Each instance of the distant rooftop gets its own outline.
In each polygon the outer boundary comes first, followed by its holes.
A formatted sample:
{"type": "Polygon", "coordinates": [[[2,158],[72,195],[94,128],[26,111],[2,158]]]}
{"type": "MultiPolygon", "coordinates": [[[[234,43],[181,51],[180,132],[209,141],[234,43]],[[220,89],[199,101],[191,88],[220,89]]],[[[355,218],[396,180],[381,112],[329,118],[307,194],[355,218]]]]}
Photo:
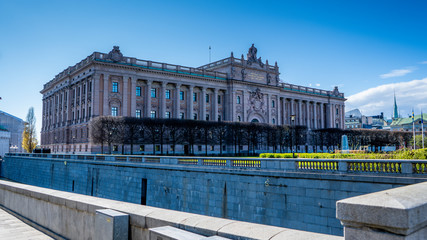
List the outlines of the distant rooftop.
{"type": "Polygon", "coordinates": [[[4,114],[5,115],[13,118],[19,121],[20,121],[24,122],[25,121],[17,117],[5,112],[0,110],[0,114],[4,114]]]}

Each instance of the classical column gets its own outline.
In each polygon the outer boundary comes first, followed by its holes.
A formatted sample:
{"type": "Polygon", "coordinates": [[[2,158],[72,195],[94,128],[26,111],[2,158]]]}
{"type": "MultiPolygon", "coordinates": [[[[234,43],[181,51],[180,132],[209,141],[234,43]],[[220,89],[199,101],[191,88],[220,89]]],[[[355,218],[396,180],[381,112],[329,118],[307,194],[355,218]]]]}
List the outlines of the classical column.
{"type": "Polygon", "coordinates": [[[307,124],[307,128],[309,129],[311,128],[310,124],[311,126],[310,121],[310,103],[308,99],[306,102],[306,110],[307,124]]]}
{"type": "Polygon", "coordinates": [[[320,128],[325,128],[325,124],[324,121],[325,123],[324,110],[324,103],[320,103],[320,113],[321,115],[320,128]]]}
{"type": "Polygon", "coordinates": [[[212,121],[217,121],[218,119],[218,89],[216,88],[214,89],[213,110],[213,117],[212,121]]]}
{"type": "Polygon", "coordinates": [[[330,104],[331,110],[330,109],[331,115],[331,128],[335,128],[335,104],[330,104]]]}
{"type": "MultiPolygon", "coordinates": [[[[129,92],[128,87],[128,81],[129,77],[127,76],[123,76],[123,89],[122,94],[123,98],[122,111],[122,116],[128,116],[128,96],[129,92]]],[[[120,92],[120,89],[119,90],[120,92]]]]}
{"type": "Polygon", "coordinates": [[[174,117],[178,119],[180,116],[180,92],[181,84],[176,83],[178,84],[176,84],[175,97],[175,106],[174,117]]]}
{"type": "Polygon", "coordinates": [[[151,117],[151,95],[152,81],[147,81],[146,86],[146,94],[145,92],[146,98],[146,106],[145,117],[151,117]]]}
{"type": "Polygon", "coordinates": [[[345,127],[345,106],[343,103],[342,107],[341,122],[342,129],[346,128],[345,127]]]}
{"type": "Polygon", "coordinates": [[[277,125],[281,125],[281,121],[282,123],[281,118],[282,118],[281,114],[281,110],[283,109],[281,109],[282,103],[281,105],[282,99],[280,96],[277,96],[277,125]]]}
{"type": "Polygon", "coordinates": [[[131,87],[130,96],[130,116],[135,117],[136,115],[136,85],[137,79],[135,75],[134,77],[130,77],[130,89],[131,87]]]}
{"type": "Polygon", "coordinates": [[[246,109],[247,105],[246,107],[245,95],[245,91],[243,89],[242,94],[241,102],[242,112],[241,121],[245,122],[246,120],[247,122],[246,115],[246,109]]]}
{"type": "MultiPolygon", "coordinates": [[[[291,115],[296,115],[295,110],[295,105],[294,107],[295,99],[290,99],[290,111],[291,109],[289,117],[289,119],[288,119],[290,126],[292,123],[291,118],[290,120],[291,115]]],[[[295,121],[296,123],[296,120],[295,121]]]]}
{"type": "Polygon", "coordinates": [[[188,88],[189,88],[188,95],[188,107],[187,111],[188,109],[188,114],[187,119],[193,119],[193,93],[194,87],[193,85],[189,85],[188,88]]]}
{"type": "MultiPolygon", "coordinates": [[[[102,89],[100,88],[102,79],[101,78],[101,74],[95,74],[95,75],[92,80],[92,97],[91,102],[92,116],[100,116],[101,114],[101,110],[103,109],[100,109],[102,102],[100,98],[102,94],[102,89]]],[[[66,90],[67,94],[67,105],[70,98],[68,89],[66,90]]],[[[69,107],[67,107],[67,119],[68,117],[68,113],[69,107]]]]}
{"type": "Polygon", "coordinates": [[[165,81],[161,82],[160,95],[159,93],[160,102],[160,106],[159,113],[158,117],[161,118],[165,118],[166,106],[166,88],[167,82],[163,82],[165,81]]]}
{"type": "Polygon", "coordinates": [[[235,106],[236,107],[234,103],[235,101],[236,95],[234,90],[233,89],[230,93],[229,102],[230,109],[228,111],[228,116],[225,117],[228,117],[223,120],[234,121],[235,110],[235,106]]]}
{"type": "Polygon", "coordinates": [[[104,74],[103,94],[103,111],[102,115],[105,116],[111,115],[111,112],[109,110],[108,95],[109,97],[109,76],[108,74],[104,74]]]}
{"type": "Polygon", "coordinates": [[[318,120],[317,111],[317,102],[315,102],[313,103],[313,107],[314,123],[314,129],[317,129],[318,120]]]}
{"type": "Polygon", "coordinates": [[[298,119],[299,125],[303,125],[302,114],[302,102],[300,98],[298,101],[298,119]]]}
{"type": "Polygon", "coordinates": [[[200,120],[206,120],[206,88],[204,87],[202,87],[202,90],[201,95],[203,95],[199,98],[201,98],[200,107],[200,120]]]}
{"type": "Polygon", "coordinates": [[[271,108],[270,95],[268,94],[266,94],[267,104],[267,112],[266,123],[271,123],[270,118],[271,118],[270,114],[271,116],[270,111],[271,113],[270,108],[271,108]]]}

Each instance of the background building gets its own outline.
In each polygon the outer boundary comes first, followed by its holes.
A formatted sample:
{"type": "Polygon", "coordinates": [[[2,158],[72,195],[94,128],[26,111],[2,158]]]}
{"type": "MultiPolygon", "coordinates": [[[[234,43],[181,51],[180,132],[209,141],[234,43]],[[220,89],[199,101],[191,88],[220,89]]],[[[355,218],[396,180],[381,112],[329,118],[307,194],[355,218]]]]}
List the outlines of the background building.
{"type": "Polygon", "coordinates": [[[3,135],[6,130],[10,136],[10,140],[8,142],[7,150],[6,152],[12,151],[13,152],[22,152],[22,135],[24,130],[25,122],[21,119],[12,115],[7,113],[0,110],[0,128],[4,129],[3,130],[3,135]]]}
{"type": "MultiPolygon", "coordinates": [[[[392,124],[391,122],[390,129],[393,131],[400,131],[398,130],[405,131],[413,131],[413,122],[412,117],[408,117],[406,118],[399,118],[393,119],[392,124]]],[[[421,119],[422,117],[424,124],[424,131],[426,130],[425,127],[425,123],[427,119],[427,114],[423,113],[425,114],[415,115],[414,118],[414,125],[415,131],[420,132],[421,132],[422,128],[421,119]]]]}
{"type": "Polygon", "coordinates": [[[237,58],[231,53],[230,57],[196,68],[124,57],[116,45],[109,54],[95,52],[74,66],[67,68],[46,84],[41,92],[43,96],[43,114],[41,138],[41,146],[50,148],[55,152],[96,152],[89,139],[89,122],[93,117],[106,115],[139,117],[191,119],[213,121],[235,121],[267,123],[276,125],[291,124],[306,126],[310,129],[329,128],[344,128],[344,94],[339,92],[336,86],[333,91],[328,91],[284,83],[280,81],[278,64],[271,65],[257,57],[257,49],[252,45],[245,57],[237,58]]]}

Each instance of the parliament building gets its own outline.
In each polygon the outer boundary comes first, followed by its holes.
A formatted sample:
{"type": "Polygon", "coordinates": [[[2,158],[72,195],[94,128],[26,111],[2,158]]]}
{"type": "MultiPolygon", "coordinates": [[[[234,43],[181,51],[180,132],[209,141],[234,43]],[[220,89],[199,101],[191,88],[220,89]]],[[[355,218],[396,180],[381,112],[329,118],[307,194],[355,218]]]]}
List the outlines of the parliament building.
{"type": "Polygon", "coordinates": [[[257,49],[252,45],[249,49],[246,57],[235,58],[232,52],[229,57],[196,68],[125,57],[116,45],[109,53],[95,52],[75,65],[67,68],[43,86],[43,113],[41,137],[42,147],[49,148],[54,152],[64,152],[86,153],[97,152],[97,147],[90,143],[89,132],[89,123],[92,118],[99,116],[128,116],[137,117],[193,119],[211,121],[236,121],[268,123],[278,125],[290,125],[292,120],[294,124],[306,126],[310,129],[329,128],[344,128],[344,94],[339,92],[337,87],[330,91],[295,85],[280,81],[280,74],[277,62],[273,65],[257,56],[257,49]]]}

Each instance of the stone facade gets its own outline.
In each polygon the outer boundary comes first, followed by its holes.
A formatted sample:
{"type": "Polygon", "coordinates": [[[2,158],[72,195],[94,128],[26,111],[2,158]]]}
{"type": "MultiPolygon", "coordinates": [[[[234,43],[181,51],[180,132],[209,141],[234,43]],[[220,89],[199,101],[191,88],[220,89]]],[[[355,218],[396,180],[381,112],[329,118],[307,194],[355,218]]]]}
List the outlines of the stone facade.
{"type": "Polygon", "coordinates": [[[50,148],[55,152],[90,152],[94,149],[89,140],[88,124],[92,117],[108,115],[165,118],[181,118],[214,121],[230,121],[259,122],[279,125],[291,124],[291,116],[295,114],[295,124],[306,126],[311,129],[326,128],[344,128],[344,94],[339,92],[337,88],[332,91],[327,91],[294,85],[281,82],[279,77],[280,73],[277,64],[271,65],[257,57],[257,50],[253,45],[249,50],[246,58],[235,58],[232,52],[230,57],[196,68],[182,66],[143,60],[123,56],[117,46],[108,54],[95,52],[74,66],[67,68],[43,87],[43,119],[41,141],[42,146],[50,148]]]}

